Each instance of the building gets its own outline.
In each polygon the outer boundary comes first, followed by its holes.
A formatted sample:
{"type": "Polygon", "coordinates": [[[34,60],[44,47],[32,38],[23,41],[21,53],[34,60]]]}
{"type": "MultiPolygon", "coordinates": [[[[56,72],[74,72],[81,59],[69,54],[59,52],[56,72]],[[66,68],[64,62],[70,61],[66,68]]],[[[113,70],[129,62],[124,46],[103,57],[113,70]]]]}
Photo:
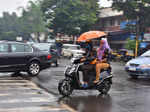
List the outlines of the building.
{"type": "Polygon", "coordinates": [[[117,49],[124,48],[125,42],[126,44],[126,39],[130,37],[130,33],[122,29],[120,28],[122,27],[120,27],[123,22],[128,20],[123,16],[123,12],[121,10],[120,12],[116,10],[114,10],[111,8],[104,8],[100,10],[99,18],[100,18],[97,24],[96,25],[96,29],[108,33],[108,40],[110,44],[113,49],[117,49]]]}

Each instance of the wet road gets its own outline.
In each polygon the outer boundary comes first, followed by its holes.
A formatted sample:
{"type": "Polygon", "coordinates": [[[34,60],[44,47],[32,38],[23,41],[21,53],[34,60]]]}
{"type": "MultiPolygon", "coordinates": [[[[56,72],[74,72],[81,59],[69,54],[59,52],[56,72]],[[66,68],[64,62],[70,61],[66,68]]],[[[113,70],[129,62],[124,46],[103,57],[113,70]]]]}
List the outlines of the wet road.
{"type": "Polygon", "coordinates": [[[26,80],[21,77],[13,77],[1,76],[0,79],[0,112],[68,112],[68,110],[63,105],[59,105],[57,101],[56,103],[56,98],[54,95],[50,94],[44,90],[36,86],[35,84],[28,80],[26,80]]]}
{"type": "Polygon", "coordinates": [[[61,97],[58,92],[57,87],[59,80],[64,78],[63,71],[65,67],[68,62],[68,60],[61,60],[61,62],[60,67],[57,68],[53,67],[49,69],[42,72],[39,76],[32,79],[35,82],[46,89],[53,94],[58,97],[58,101],[64,103],[68,105],[75,110],[79,112],[149,112],[150,102],[150,79],[142,78],[140,78],[136,80],[130,79],[127,74],[124,70],[124,65],[120,63],[113,62],[112,64],[113,70],[113,75],[114,75],[112,88],[111,89],[109,93],[109,95],[103,96],[99,95],[99,92],[95,90],[91,90],[83,91],[75,90],[71,96],[70,98],[61,98],[61,97]]]}

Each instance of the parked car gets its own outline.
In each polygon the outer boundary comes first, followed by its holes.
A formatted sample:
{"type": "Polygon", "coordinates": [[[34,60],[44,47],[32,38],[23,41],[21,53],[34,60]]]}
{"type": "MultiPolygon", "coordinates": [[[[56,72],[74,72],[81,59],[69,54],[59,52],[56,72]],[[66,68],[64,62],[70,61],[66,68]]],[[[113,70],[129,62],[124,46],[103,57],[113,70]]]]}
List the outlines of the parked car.
{"type": "Polygon", "coordinates": [[[50,67],[51,59],[51,55],[49,53],[43,52],[36,48],[30,45],[24,43],[16,42],[4,41],[0,41],[0,72],[15,72],[15,74],[17,74],[22,71],[27,72],[30,74],[28,75],[34,76],[38,75],[40,71],[49,67],[50,67]]]}
{"type": "Polygon", "coordinates": [[[63,56],[66,57],[72,58],[73,57],[82,56],[85,52],[82,50],[81,49],[80,45],[68,44],[63,44],[62,53],[63,56]]]}
{"type": "Polygon", "coordinates": [[[51,43],[35,43],[31,45],[37,48],[42,51],[45,51],[50,53],[52,57],[51,58],[51,63],[54,63],[57,68],[58,64],[58,56],[57,52],[56,45],[51,43]]]}
{"type": "Polygon", "coordinates": [[[133,78],[137,78],[139,76],[150,76],[150,50],[146,52],[140,56],[127,62],[125,68],[125,69],[129,75],[130,76],[133,78]]]}

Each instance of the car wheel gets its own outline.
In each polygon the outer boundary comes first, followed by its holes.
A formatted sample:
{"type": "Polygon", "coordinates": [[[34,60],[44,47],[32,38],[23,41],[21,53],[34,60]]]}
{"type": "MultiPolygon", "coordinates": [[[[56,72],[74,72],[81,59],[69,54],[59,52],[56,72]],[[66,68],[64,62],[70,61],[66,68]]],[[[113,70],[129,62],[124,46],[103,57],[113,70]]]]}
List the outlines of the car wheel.
{"type": "Polygon", "coordinates": [[[37,76],[39,74],[40,70],[40,64],[38,62],[34,61],[30,63],[28,67],[28,74],[32,76],[37,76]]]}
{"type": "Polygon", "coordinates": [[[129,76],[133,79],[137,79],[139,77],[136,75],[131,75],[129,76]]]}

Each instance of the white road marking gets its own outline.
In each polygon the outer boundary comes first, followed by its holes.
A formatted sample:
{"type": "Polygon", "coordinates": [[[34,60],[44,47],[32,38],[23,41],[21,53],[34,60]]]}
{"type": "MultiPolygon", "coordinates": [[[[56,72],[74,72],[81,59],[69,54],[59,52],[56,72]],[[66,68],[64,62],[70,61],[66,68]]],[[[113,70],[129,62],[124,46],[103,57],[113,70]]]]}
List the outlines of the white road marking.
{"type": "Polygon", "coordinates": [[[28,87],[15,87],[15,88],[7,86],[4,87],[0,86],[0,91],[5,90],[42,90],[40,88],[30,87],[26,88],[28,87]]]}
{"type": "Polygon", "coordinates": [[[27,80],[10,80],[6,79],[8,80],[0,80],[0,82],[17,82],[15,81],[20,82],[30,82],[27,80]]]}
{"type": "Polygon", "coordinates": [[[0,86],[22,86],[26,85],[29,86],[33,84],[31,83],[1,83],[0,81],[0,86]]]}
{"type": "Polygon", "coordinates": [[[30,81],[19,78],[19,80],[14,78],[0,78],[0,91],[3,91],[3,93],[0,93],[0,106],[1,104],[5,105],[5,104],[9,106],[9,105],[14,104],[28,103],[47,103],[52,106],[41,106],[35,107],[37,106],[29,107],[21,107],[19,108],[16,106],[9,108],[0,108],[0,112],[43,112],[48,111],[52,112],[57,111],[70,110],[68,111],[72,110],[67,108],[69,107],[62,105],[58,106],[55,106],[55,104],[57,100],[55,96],[47,92],[40,88],[35,84],[30,81]],[[26,98],[22,98],[18,97],[17,99],[18,94],[19,96],[23,95],[27,95],[26,98]],[[34,94],[39,96],[35,96],[33,97],[29,95],[34,95],[34,94]],[[5,99],[5,96],[6,97],[10,97],[10,99],[5,99]],[[54,104],[52,103],[55,102],[53,107],[51,104],[54,104]],[[13,97],[11,100],[11,96],[13,97]],[[27,89],[27,93],[26,91],[27,89]],[[3,96],[4,98],[2,98],[3,96]],[[21,91],[22,90],[24,91],[21,91]]]}
{"type": "Polygon", "coordinates": [[[0,94],[0,96],[8,96],[10,94],[0,94]]]}
{"type": "Polygon", "coordinates": [[[1,100],[0,99],[0,104],[3,103],[8,103],[6,104],[11,103],[29,103],[27,102],[32,103],[46,102],[52,102],[56,100],[53,98],[27,98],[25,99],[9,99],[5,100],[7,99],[1,100]]]}
{"type": "MultiPolygon", "coordinates": [[[[4,94],[0,93],[0,97],[5,96],[12,96],[12,98],[14,94],[21,95],[38,95],[42,94],[40,91],[38,92],[39,91],[35,92],[30,92],[24,93],[20,92],[16,91],[18,92],[6,93],[2,93],[4,94]],[[40,92],[40,94],[38,93],[40,92]]],[[[0,100],[0,102],[1,102],[1,101],[0,100]]]]}
{"type": "Polygon", "coordinates": [[[5,109],[0,109],[0,112],[39,112],[44,111],[42,112],[47,111],[62,111],[67,109],[63,108],[59,108],[47,107],[46,107],[28,107],[24,108],[19,108],[5,109]]]}

